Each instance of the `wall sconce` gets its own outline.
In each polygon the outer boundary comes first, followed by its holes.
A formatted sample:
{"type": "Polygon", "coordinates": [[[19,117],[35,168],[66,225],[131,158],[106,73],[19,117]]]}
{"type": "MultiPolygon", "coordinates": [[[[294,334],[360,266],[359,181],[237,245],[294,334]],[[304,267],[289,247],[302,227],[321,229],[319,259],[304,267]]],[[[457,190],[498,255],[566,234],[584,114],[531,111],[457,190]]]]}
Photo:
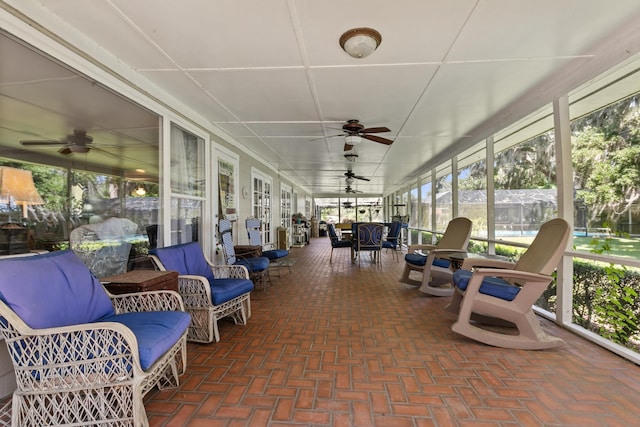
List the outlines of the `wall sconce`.
{"type": "Polygon", "coordinates": [[[371,28],[355,28],[347,31],[340,37],[339,42],[343,50],[351,56],[355,58],[365,58],[375,51],[381,43],[382,39],[381,34],[377,31],[371,28]]]}
{"type": "Polygon", "coordinates": [[[34,184],[31,171],[2,166],[0,169],[0,199],[5,200],[9,206],[14,203],[22,206],[23,213],[21,218],[27,218],[27,205],[40,205],[45,203],[39,194],[34,184]]]}

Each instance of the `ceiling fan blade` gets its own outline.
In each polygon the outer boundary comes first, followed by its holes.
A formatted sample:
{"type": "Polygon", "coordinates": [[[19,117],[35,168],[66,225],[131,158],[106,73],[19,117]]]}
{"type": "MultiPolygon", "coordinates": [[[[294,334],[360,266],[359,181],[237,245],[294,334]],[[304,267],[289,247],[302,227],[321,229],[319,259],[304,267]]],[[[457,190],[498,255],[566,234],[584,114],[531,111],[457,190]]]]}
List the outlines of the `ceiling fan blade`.
{"type": "Polygon", "coordinates": [[[354,145],[350,145],[345,143],[344,147],[344,151],[348,151],[352,150],[353,146],[354,145]]]}
{"type": "Polygon", "coordinates": [[[69,147],[64,147],[60,149],[59,148],[58,152],[63,155],[69,155],[73,153],[69,147]]]}
{"type": "Polygon", "coordinates": [[[387,145],[391,145],[393,142],[392,140],[377,136],[373,135],[368,135],[362,134],[362,138],[366,139],[380,143],[387,145]]]}
{"type": "Polygon", "coordinates": [[[359,133],[376,133],[391,132],[389,131],[391,130],[386,127],[373,127],[371,128],[366,128],[359,131],[359,133]]]}
{"type": "Polygon", "coordinates": [[[57,145],[64,145],[68,142],[65,141],[49,140],[23,140],[19,143],[24,146],[36,146],[57,145]]]}
{"type": "Polygon", "coordinates": [[[359,176],[353,176],[353,178],[360,180],[366,181],[370,181],[371,180],[365,177],[359,176]]]}

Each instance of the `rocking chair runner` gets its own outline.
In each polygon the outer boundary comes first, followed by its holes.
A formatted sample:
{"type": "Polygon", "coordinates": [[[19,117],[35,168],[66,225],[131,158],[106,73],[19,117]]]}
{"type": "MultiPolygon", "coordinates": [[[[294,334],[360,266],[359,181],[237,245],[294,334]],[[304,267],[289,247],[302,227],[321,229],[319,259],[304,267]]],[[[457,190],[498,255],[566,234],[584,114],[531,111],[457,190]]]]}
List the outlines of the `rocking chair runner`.
{"type": "MultiPolygon", "coordinates": [[[[569,224],[564,219],[553,219],[542,225],[533,242],[511,269],[491,268],[479,268],[469,272],[473,265],[473,259],[467,259],[460,270],[454,273],[455,292],[447,310],[457,315],[457,320],[452,326],[452,331],[492,346],[521,349],[542,349],[558,347],[564,343],[560,338],[547,335],[542,329],[532,309],[533,305],[552,280],[551,274],[558,264],[565,250],[571,231],[569,224]],[[519,335],[481,328],[477,323],[516,327],[519,335]]],[[[505,267],[506,263],[498,262],[501,267],[505,267]]],[[[487,265],[487,260],[482,260],[483,265],[487,265]]]]}

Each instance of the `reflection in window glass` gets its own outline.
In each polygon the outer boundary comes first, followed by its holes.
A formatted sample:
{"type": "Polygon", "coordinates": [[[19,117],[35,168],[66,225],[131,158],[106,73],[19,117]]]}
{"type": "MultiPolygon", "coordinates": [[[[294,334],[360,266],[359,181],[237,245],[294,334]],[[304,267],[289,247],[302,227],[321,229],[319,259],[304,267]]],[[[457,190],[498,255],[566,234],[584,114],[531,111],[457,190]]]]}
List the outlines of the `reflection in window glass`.
{"type": "Polygon", "coordinates": [[[171,245],[200,241],[202,209],[203,201],[194,199],[173,197],[171,201],[171,245]]]}
{"type": "Polygon", "coordinates": [[[205,190],[205,169],[204,140],[195,136],[172,124],[171,129],[171,189],[172,193],[171,202],[171,234],[170,238],[171,244],[185,243],[195,241],[201,241],[203,210],[205,190]]]}
{"type": "Polygon", "coordinates": [[[189,133],[172,124],[171,129],[171,192],[185,195],[199,197],[204,197],[205,186],[204,183],[205,169],[204,140],[189,133]]]}

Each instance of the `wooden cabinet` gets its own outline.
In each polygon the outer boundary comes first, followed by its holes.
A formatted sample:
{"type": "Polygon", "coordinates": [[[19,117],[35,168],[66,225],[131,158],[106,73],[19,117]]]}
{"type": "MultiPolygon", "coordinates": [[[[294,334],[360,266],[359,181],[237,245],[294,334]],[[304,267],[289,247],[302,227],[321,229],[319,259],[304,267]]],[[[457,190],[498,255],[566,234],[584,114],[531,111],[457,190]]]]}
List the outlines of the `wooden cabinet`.
{"type": "Polygon", "coordinates": [[[291,242],[289,229],[282,228],[278,228],[277,235],[277,239],[278,249],[290,250],[290,243],[291,242]]]}

